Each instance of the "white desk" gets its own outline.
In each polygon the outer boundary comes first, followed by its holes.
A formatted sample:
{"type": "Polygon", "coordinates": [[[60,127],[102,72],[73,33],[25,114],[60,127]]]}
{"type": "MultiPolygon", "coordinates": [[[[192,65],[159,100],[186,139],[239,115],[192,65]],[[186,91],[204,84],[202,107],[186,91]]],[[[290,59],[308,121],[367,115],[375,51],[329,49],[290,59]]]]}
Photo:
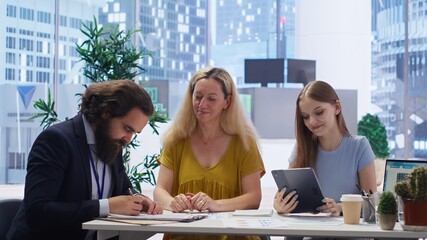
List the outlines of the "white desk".
{"type": "MultiPolygon", "coordinates": [[[[231,228],[223,225],[223,219],[210,218],[188,223],[174,223],[154,225],[146,225],[146,226],[122,223],[100,220],[95,220],[83,223],[83,229],[98,230],[98,239],[105,239],[113,236],[120,235],[120,239],[146,239],[157,233],[211,234],[232,235],[254,235],[277,236],[306,236],[329,237],[346,237],[391,238],[399,239],[406,238],[411,238],[415,239],[422,238],[427,238],[427,232],[421,232],[403,231],[399,223],[397,223],[393,231],[384,231],[374,224],[369,224],[349,225],[345,224],[333,225],[317,224],[301,225],[297,224],[284,227],[270,228],[231,228]]],[[[279,216],[275,214],[271,217],[287,222],[287,217],[279,216]]],[[[234,218],[229,213],[227,216],[234,218]]],[[[267,217],[258,217],[264,219],[267,217]]]]}

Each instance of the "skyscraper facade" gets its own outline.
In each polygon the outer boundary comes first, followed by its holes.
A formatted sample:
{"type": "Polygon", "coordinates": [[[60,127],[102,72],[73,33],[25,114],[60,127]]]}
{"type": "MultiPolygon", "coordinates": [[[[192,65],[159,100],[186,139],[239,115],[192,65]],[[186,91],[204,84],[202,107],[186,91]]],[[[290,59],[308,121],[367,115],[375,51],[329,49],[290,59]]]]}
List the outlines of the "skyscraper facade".
{"type": "Polygon", "coordinates": [[[381,109],[378,115],[386,127],[390,145],[392,157],[412,157],[427,158],[427,153],[427,101],[427,31],[424,25],[427,18],[427,2],[418,0],[409,1],[407,8],[404,0],[392,0],[388,1],[374,0],[372,4],[372,32],[373,36],[372,49],[372,103],[376,105],[381,109]],[[405,26],[407,26],[407,36],[405,32],[405,26]],[[405,24],[406,19],[405,14],[407,14],[407,24],[405,24]]]}
{"type": "Polygon", "coordinates": [[[207,64],[209,56],[209,35],[207,31],[209,20],[209,11],[208,0],[184,1],[166,0],[131,0],[108,0],[106,6],[99,11],[100,23],[104,25],[118,24],[122,30],[137,29],[141,31],[136,34],[135,45],[142,47],[153,54],[149,57],[142,60],[141,65],[147,70],[142,76],[143,80],[189,81],[193,73],[207,64]]]}
{"type": "Polygon", "coordinates": [[[214,64],[226,68],[236,80],[238,85],[244,85],[244,59],[249,58],[294,58],[295,40],[295,0],[217,0],[213,13],[215,15],[214,34],[212,42],[212,59],[214,64]]]}
{"type": "MultiPolygon", "coordinates": [[[[67,98],[69,90],[74,95],[78,91],[73,87],[87,82],[80,72],[81,66],[80,57],[76,49],[76,44],[80,43],[85,36],[80,30],[81,23],[91,21],[105,1],[100,0],[92,0],[90,5],[85,1],[78,0],[58,1],[27,1],[5,0],[0,2],[1,13],[0,21],[0,94],[4,99],[0,104],[0,184],[7,183],[23,183],[25,179],[28,152],[41,129],[39,120],[32,120],[31,117],[37,114],[37,110],[32,106],[37,99],[46,99],[48,89],[55,89],[52,84],[70,84],[65,89],[61,87],[62,94],[54,106],[69,102],[76,102],[67,98]]],[[[76,110],[69,108],[58,109],[58,112],[67,111],[67,114],[75,114],[76,110]]]]}
{"type": "Polygon", "coordinates": [[[37,1],[22,1],[6,0],[0,2],[0,7],[5,13],[0,15],[1,23],[0,33],[3,37],[0,38],[0,46],[5,46],[3,54],[0,54],[0,62],[3,67],[0,68],[0,84],[5,83],[9,84],[20,83],[52,83],[54,76],[54,59],[55,49],[58,48],[58,82],[78,83],[85,81],[79,73],[80,67],[78,66],[79,56],[76,50],[76,45],[84,36],[80,31],[80,27],[82,22],[92,21],[92,17],[97,13],[98,8],[103,1],[92,1],[92,5],[88,7],[86,2],[76,0],[68,1],[59,1],[58,9],[59,13],[58,38],[58,44],[56,44],[55,5],[55,1],[44,1],[42,5],[37,1]]]}

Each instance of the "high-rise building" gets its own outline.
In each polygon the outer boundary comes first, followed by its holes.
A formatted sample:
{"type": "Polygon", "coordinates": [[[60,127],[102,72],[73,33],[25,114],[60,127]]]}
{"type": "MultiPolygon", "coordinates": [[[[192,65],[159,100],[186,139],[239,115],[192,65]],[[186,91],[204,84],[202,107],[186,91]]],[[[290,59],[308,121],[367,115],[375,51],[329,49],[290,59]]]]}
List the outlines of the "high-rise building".
{"type": "Polygon", "coordinates": [[[186,1],[165,0],[151,0],[147,1],[139,0],[108,0],[106,5],[99,11],[100,23],[104,25],[119,24],[119,29],[126,30],[136,29],[140,31],[136,34],[135,45],[143,47],[148,51],[152,53],[152,57],[144,58],[141,63],[142,67],[147,70],[141,77],[146,80],[189,81],[194,72],[207,65],[209,56],[209,35],[207,31],[208,27],[209,11],[208,0],[186,1]]]}
{"type": "Polygon", "coordinates": [[[88,7],[87,3],[81,0],[63,1],[58,1],[59,23],[57,30],[56,27],[55,0],[45,1],[41,4],[37,1],[26,1],[6,0],[0,2],[0,9],[3,9],[4,13],[0,15],[0,31],[1,35],[0,44],[3,54],[0,54],[0,62],[3,67],[0,68],[0,84],[5,83],[9,84],[20,83],[52,83],[55,77],[54,72],[54,64],[55,49],[58,49],[58,83],[68,82],[69,83],[80,83],[85,81],[79,73],[80,67],[78,63],[79,56],[76,50],[76,45],[84,36],[80,31],[81,23],[91,21],[96,14],[103,1],[99,0],[95,1],[90,1],[92,5],[88,7]],[[56,31],[58,31],[58,38],[56,38],[56,31]]]}
{"type": "Polygon", "coordinates": [[[427,127],[425,122],[427,115],[427,32],[423,25],[427,18],[427,1],[410,1],[406,9],[404,0],[394,0],[388,1],[374,0],[372,4],[372,32],[373,36],[372,49],[372,103],[378,106],[381,110],[377,115],[385,125],[391,148],[391,155],[395,157],[412,157],[427,158],[427,127]],[[408,10],[408,36],[405,36],[405,9],[408,10]],[[405,62],[407,65],[407,77],[408,89],[405,102],[405,62]],[[405,44],[407,44],[407,63],[405,59],[405,44]],[[405,145],[408,149],[405,154],[405,145]]]}
{"type": "Polygon", "coordinates": [[[216,20],[213,28],[214,34],[212,44],[212,59],[215,65],[226,68],[237,82],[238,86],[244,84],[244,58],[290,58],[294,57],[295,43],[295,0],[217,0],[213,13],[216,20]]]}
{"type": "MultiPolygon", "coordinates": [[[[70,90],[72,96],[77,93],[76,89],[86,82],[80,71],[81,67],[80,58],[75,46],[86,37],[80,30],[82,22],[92,21],[98,10],[105,2],[101,0],[94,0],[90,1],[76,0],[61,1],[57,0],[33,1],[3,0],[0,4],[1,11],[0,22],[0,94],[4,99],[0,104],[0,184],[9,183],[23,183],[25,179],[28,153],[35,139],[41,130],[40,121],[29,119],[38,112],[33,106],[36,99],[46,98],[48,88],[53,89],[61,89],[62,93],[60,97],[61,101],[57,101],[55,106],[70,102],[75,99],[68,100],[70,90]],[[56,16],[58,16],[58,25],[56,25],[56,16]]],[[[76,114],[76,109],[59,107],[57,112],[68,111],[67,114],[76,114]]]]}

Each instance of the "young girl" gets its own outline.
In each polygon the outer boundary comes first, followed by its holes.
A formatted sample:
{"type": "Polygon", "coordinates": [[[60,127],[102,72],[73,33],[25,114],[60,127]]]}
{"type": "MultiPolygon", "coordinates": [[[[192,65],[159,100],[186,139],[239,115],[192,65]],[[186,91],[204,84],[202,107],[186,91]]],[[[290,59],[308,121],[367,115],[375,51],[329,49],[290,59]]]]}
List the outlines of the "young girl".
{"type": "MultiPolygon", "coordinates": [[[[296,102],[296,144],[289,160],[289,168],[295,168],[310,167],[314,169],[325,197],[323,206],[319,206],[319,211],[329,213],[333,216],[340,216],[342,209],[339,200],[342,194],[359,193],[358,185],[367,192],[376,190],[376,184],[374,160],[375,156],[368,141],[365,137],[351,135],[346,126],[341,107],[341,103],[335,91],[328,83],[321,81],[314,81],[305,86],[299,95],[296,102]]],[[[279,213],[289,213],[298,205],[298,195],[294,191],[283,197],[285,188],[275,193],[274,208],[279,213]]]]}

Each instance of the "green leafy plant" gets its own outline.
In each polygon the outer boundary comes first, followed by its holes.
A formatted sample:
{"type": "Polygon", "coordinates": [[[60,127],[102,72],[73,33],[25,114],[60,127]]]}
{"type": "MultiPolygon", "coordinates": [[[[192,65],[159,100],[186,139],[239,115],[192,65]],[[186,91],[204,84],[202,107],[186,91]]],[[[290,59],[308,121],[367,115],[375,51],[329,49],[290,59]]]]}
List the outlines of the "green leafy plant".
{"type": "Polygon", "coordinates": [[[378,214],[387,215],[396,215],[398,210],[397,203],[396,199],[393,193],[389,191],[388,191],[381,193],[381,194],[379,198],[378,208],[377,210],[378,214]]]}
{"type": "Polygon", "coordinates": [[[50,89],[48,89],[48,91],[47,102],[41,99],[35,101],[34,106],[37,109],[43,111],[31,117],[30,120],[38,118],[42,118],[40,126],[43,126],[43,130],[47,128],[56,122],[60,121],[57,114],[55,110],[55,103],[52,99],[50,89]]]}
{"type": "Polygon", "coordinates": [[[107,28],[98,26],[96,18],[94,18],[94,21],[87,24],[82,24],[81,32],[89,38],[77,46],[77,51],[80,55],[82,60],[86,63],[83,69],[83,75],[85,76],[93,82],[99,82],[120,79],[133,79],[140,74],[147,71],[139,65],[137,61],[143,58],[151,55],[144,50],[138,51],[131,42],[131,37],[138,31],[136,30],[129,31],[119,30],[117,25],[112,25],[107,28]]]}
{"type": "Polygon", "coordinates": [[[427,200],[427,167],[418,167],[411,172],[406,179],[399,182],[395,184],[394,191],[395,189],[396,194],[405,199],[422,200],[427,200]]]}
{"type": "Polygon", "coordinates": [[[386,158],[390,155],[390,150],[388,145],[387,136],[386,130],[384,124],[381,123],[380,119],[375,115],[367,114],[358,122],[358,135],[365,136],[368,140],[371,146],[373,151],[378,158],[386,158]]]}
{"type": "MultiPolygon", "coordinates": [[[[152,56],[144,50],[138,51],[131,42],[132,36],[138,31],[120,31],[117,25],[106,27],[99,27],[95,17],[93,23],[82,24],[81,32],[88,38],[79,45],[77,43],[77,50],[85,64],[83,71],[83,75],[93,83],[121,79],[133,79],[147,70],[138,65],[139,59],[152,56]]],[[[123,159],[127,173],[132,183],[137,190],[141,192],[141,182],[145,182],[155,186],[156,180],[153,171],[158,167],[157,158],[160,154],[147,155],[141,163],[130,167],[130,150],[138,147],[139,143],[135,136],[130,143],[125,148],[123,152],[123,159]]],[[[54,104],[49,89],[47,103],[42,99],[37,100],[33,106],[42,112],[30,118],[32,119],[44,117],[41,121],[41,125],[44,129],[59,121],[58,116],[54,109],[54,104]]],[[[169,119],[164,111],[155,111],[150,118],[148,123],[153,130],[154,134],[159,135],[158,128],[158,123],[166,123],[169,119]]],[[[75,95],[81,96],[80,93],[75,95]]]]}

